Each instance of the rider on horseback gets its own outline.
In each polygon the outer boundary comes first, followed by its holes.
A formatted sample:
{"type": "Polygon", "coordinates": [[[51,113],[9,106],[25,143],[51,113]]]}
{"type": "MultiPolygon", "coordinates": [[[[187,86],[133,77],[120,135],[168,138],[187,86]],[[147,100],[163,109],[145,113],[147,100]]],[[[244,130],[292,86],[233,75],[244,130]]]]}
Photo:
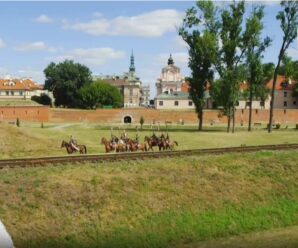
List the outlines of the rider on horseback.
{"type": "Polygon", "coordinates": [[[75,138],[74,138],[71,134],[69,143],[74,150],[79,151],[79,148],[77,146],[77,142],[75,138]]]}

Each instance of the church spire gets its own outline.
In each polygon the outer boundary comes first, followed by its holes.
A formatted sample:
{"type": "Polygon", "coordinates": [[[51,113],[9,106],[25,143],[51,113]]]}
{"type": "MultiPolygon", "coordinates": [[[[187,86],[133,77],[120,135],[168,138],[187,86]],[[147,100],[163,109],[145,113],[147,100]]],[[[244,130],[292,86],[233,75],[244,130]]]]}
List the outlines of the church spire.
{"type": "Polygon", "coordinates": [[[130,64],[129,71],[131,72],[135,72],[134,58],[133,51],[133,49],[131,55],[130,60],[130,64]]]}
{"type": "Polygon", "coordinates": [[[170,56],[168,60],[168,65],[174,65],[174,62],[172,58],[172,57],[171,53],[170,56]]]}

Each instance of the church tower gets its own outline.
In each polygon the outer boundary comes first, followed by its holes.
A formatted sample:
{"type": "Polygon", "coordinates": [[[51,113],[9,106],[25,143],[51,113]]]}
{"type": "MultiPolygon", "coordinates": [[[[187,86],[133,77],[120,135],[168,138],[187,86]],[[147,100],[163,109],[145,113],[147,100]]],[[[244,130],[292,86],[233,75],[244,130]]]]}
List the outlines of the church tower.
{"type": "Polygon", "coordinates": [[[130,56],[130,61],[129,72],[135,72],[134,58],[133,51],[132,49],[131,58],[130,56]]]}

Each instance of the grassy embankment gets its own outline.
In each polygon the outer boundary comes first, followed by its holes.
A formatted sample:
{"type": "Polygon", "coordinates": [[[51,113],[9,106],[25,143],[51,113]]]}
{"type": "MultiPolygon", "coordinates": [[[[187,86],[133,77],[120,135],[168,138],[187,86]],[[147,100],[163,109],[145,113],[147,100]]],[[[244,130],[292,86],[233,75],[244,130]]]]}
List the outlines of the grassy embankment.
{"type": "Polygon", "coordinates": [[[13,237],[16,247],[67,247],[164,247],[183,246],[190,247],[200,241],[263,230],[298,225],[298,189],[297,178],[298,170],[297,163],[298,155],[296,151],[289,152],[260,152],[249,154],[231,154],[216,156],[189,157],[170,159],[159,159],[152,161],[116,162],[101,166],[91,165],[62,166],[54,167],[7,170],[2,170],[0,174],[0,217],[13,237]]]}
{"type": "MultiPolygon", "coordinates": [[[[41,128],[41,124],[35,123],[21,123],[21,127],[12,126],[4,123],[0,124],[0,158],[28,157],[62,155],[66,155],[65,150],[60,148],[62,140],[69,140],[70,135],[74,135],[80,144],[85,144],[89,153],[100,153],[104,152],[104,147],[99,143],[102,137],[110,138],[111,132],[110,128],[106,126],[102,126],[84,123],[76,124],[44,124],[44,128],[41,128]]],[[[298,143],[298,130],[290,129],[274,130],[273,134],[269,134],[263,129],[259,129],[249,133],[243,128],[239,128],[235,134],[229,134],[225,132],[225,127],[206,127],[206,132],[197,132],[196,127],[183,127],[169,127],[168,130],[171,140],[176,140],[179,145],[177,149],[187,149],[219,147],[238,146],[243,144],[248,145],[276,144],[291,143],[298,143]]],[[[142,141],[145,135],[152,135],[150,128],[139,131],[140,139],[142,141]]],[[[132,127],[126,127],[127,131],[129,137],[135,138],[136,130],[132,127]]],[[[112,134],[119,136],[120,134],[119,128],[115,126],[112,134]]]]}

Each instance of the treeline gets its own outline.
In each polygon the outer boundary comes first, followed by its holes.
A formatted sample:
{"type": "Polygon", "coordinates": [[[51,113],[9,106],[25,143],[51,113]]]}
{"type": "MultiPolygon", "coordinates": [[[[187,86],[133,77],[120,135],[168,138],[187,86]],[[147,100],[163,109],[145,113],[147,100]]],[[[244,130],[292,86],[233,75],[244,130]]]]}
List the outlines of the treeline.
{"type": "MultiPolygon", "coordinates": [[[[189,67],[191,71],[191,75],[188,80],[190,85],[190,95],[195,105],[199,121],[198,129],[202,131],[203,115],[203,109],[205,105],[207,91],[210,91],[211,96],[216,105],[222,107],[224,113],[228,119],[227,132],[235,131],[235,115],[236,107],[240,99],[249,99],[250,105],[249,125],[248,130],[251,131],[252,113],[252,100],[257,99],[264,101],[268,98],[269,92],[265,84],[273,77],[273,83],[271,95],[269,130],[270,133],[272,129],[273,112],[275,87],[278,73],[286,76],[287,80],[291,79],[298,80],[297,73],[297,61],[293,61],[285,55],[290,44],[297,38],[298,16],[298,1],[281,1],[281,11],[278,12],[276,18],[280,21],[280,25],[283,32],[283,38],[276,65],[272,63],[263,64],[262,60],[267,49],[272,44],[272,39],[263,35],[264,27],[263,23],[264,13],[264,6],[253,5],[252,9],[247,18],[245,20],[246,10],[246,5],[244,1],[234,1],[225,8],[220,10],[211,0],[205,0],[203,1],[197,1],[195,6],[187,10],[182,25],[178,28],[178,33],[187,44],[189,53],[189,67]],[[246,82],[246,89],[241,88],[243,82],[246,82]]],[[[298,87],[293,91],[297,93],[298,87]]]]}
{"type": "Polygon", "coordinates": [[[52,91],[55,99],[54,105],[60,107],[93,109],[100,108],[107,105],[116,108],[122,107],[123,103],[122,96],[117,88],[100,80],[92,81],[92,75],[90,69],[84,65],[68,60],[57,64],[51,63],[45,68],[44,72],[46,79],[44,89],[52,91]]]}

